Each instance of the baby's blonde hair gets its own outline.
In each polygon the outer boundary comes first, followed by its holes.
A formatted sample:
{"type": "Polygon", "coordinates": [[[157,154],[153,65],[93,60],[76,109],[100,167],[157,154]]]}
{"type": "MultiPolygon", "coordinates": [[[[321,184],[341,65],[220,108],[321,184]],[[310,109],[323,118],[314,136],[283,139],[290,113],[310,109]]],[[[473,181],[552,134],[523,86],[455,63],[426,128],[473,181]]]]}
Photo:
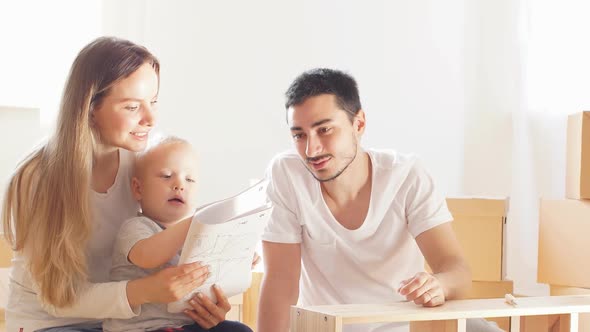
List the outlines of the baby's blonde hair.
{"type": "Polygon", "coordinates": [[[165,136],[149,145],[146,149],[140,152],[136,155],[136,159],[134,173],[136,177],[140,175],[145,165],[146,161],[153,151],[165,145],[178,144],[185,144],[191,146],[190,142],[182,138],[175,136],[165,136]]]}

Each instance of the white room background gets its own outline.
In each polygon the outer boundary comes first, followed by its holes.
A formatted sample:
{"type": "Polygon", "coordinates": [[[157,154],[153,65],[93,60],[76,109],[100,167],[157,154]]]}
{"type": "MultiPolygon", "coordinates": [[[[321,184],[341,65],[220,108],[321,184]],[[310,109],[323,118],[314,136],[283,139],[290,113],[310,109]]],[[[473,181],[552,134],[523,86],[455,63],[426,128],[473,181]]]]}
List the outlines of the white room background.
{"type": "MultiPolygon", "coordinates": [[[[40,109],[40,120],[21,130],[39,130],[40,137],[48,131],[55,118],[58,101],[69,66],[79,49],[92,39],[103,34],[124,37],[149,47],[162,61],[159,124],[160,131],[188,138],[201,154],[201,204],[233,194],[264,174],[265,167],[274,154],[290,147],[282,96],[291,80],[303,70],[323,66],[345,70],[357,78],[369,124],[363,145],[416,153],[423,159],[446,196],[511,196],[508,230],[508,277],[516,282],[517,292],[531,295],[545,292],[536,283],[538,200],[540,196],[564,198],[566,115],[589,107],[590,99],[588,87],[590,49],[586,41],[590,23],[583,16],[590,8],[584,1],[511,0],[303,1],[182,1],[55,0],[49,1],[0,1],[0,105],[40,109]]],[[[25,149],[12,136],[0,135],[3,152],[25,149]]]]}

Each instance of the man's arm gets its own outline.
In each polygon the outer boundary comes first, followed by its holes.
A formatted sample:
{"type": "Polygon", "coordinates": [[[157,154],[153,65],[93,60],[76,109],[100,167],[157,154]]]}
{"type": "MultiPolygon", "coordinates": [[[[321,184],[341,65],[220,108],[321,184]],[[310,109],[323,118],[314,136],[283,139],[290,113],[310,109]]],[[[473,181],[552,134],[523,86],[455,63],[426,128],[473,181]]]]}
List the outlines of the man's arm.
{"type": "Polygon", "coordinates": [[[462,296],[471,288],[471,271],[469,266],[463,255],[463,253],[452,227],[451,222],[440,225],[422,233],[416,237],[416,241],[420,249],[433,272],[433,274],[441,283],[445,291],[445,298],[452,299],[462,296]]]}
{"type": "Polygon", "coordinates": [[[170,260],[176,255],[183,245],[192,220],[192,216],[183,220],[148,238],[143,239],[137,242],[130,250],[128,256],[129,261],[138,266],[145,269],[149,269],[158,267],[164,264],[170,260]]]}
{"type": "Polygon", "coordinates": [[[299,283],[301,268],[301,249],[299,243],[291,244],[275,243],[263,241],[263,253],[265,269],[265,274],[262,282],[258,313],[258,332],[286,332],[289,330],[290,315],[290,306],[297,303],[299,292],[299,283]]]}
{"type": "Polygon", "coordinates": [[[460,297],[471,288],[471,271],[464,257],[460,246],[455,236],[451,223],[445,223],[428,230],[422,233],[416,237],[416,241],[421,251],[432,270],[434,274],[423,273],[419,273],[415,276],[403,282],[399,292],[409,300],[427,306],[435,306],[443,304],[448,299],[452,299],[460,297]]]}

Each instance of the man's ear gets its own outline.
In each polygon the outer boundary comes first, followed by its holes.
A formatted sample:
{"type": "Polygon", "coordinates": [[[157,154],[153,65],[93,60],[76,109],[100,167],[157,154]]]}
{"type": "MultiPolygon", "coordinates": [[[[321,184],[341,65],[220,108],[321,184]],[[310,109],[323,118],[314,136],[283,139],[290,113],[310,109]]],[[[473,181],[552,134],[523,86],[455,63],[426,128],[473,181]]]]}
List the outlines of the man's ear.
{"type": "Polygon", "coordinates": [[[139,179],[137,177],[133,177],[131,182],[131,186],[133,197],[134,195],[135,200],[140,201],[142,197],[141,183],[139,179]]]}
{"type": "Polygon", "coordinates": [[[353,123],[356,134],[361,137],[365,130],[366,126],[366,120],[364,110],[360,109],[354,118],[354,123],[353,123]]]}

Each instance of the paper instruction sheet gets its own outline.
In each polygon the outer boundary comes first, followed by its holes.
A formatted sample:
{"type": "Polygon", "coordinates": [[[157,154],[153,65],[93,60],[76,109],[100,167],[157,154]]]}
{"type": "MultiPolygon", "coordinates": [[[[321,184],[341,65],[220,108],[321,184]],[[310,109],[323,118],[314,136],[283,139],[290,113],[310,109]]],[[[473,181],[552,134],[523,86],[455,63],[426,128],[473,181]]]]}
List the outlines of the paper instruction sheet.
{"type": "Polygon", "coordinates": [[[199,261],[204,265],[210,265],[209,270],[211,274],[205,283],[179,301],[168,304],[168,312],[181,312],[185,309],[193,308],[186,302],[199,291],[216,302],[216,298],[211,288],[213,284],[219,285],[227,297],[242,293],[250,287],[251,279],[251,265],[255,250],[270,214],[272,206],[266,195],[268,181],[264,180],[235,196],[203,206],[196,211],[185,241],[178,264],[184,264],[199,261]]]}

